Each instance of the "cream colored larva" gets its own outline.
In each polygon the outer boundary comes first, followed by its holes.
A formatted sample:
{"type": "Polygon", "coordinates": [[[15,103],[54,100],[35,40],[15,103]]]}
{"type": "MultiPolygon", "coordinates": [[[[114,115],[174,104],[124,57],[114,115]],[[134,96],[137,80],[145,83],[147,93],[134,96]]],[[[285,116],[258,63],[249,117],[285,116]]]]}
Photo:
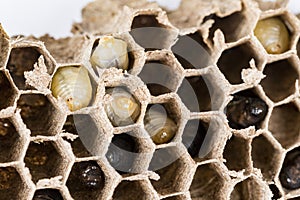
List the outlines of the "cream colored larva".
{"type": "Polygon", "coordinates": [[[114,67],[126,70],[128,69],[129,61],[128,55],[127,44],[124,40],[117,39],[112,36],[105,36],[100,39],[98,44],[93,51],[91,56],[90,61],[93,67],[103,68],[102,69],[114,67]]]}
{"type": "Polygon", "coordinates": [[[90,78],[88,72],[86,68],[82,66],[65,66],[67,67],[62,67],[57,70],[53,77],[51,85],[52,94],[57,98],[59,97],[65,100],[68,106],[71,111],[75,111],[87,106],[88,106],[92,98],[92,87],[90,78]]]}
{"type": "Polygon", "coordinates": [[[149,134],[154,143],[158,145],[170,142],[174,137],[176,133],[177,127],[175,123],[172,119],[167,116],[167,113],[163,113],[155,110],[149,109],[146,113],[144,120],[145,129],[149,134]]]}
{"type": "Polygon", "coordinates": [[[265,19],[259,21],[256,26],[254,32],[254,34],[258,39],[269,54],[279,54],[284,52],[288,50],[289,49],[290,41],[290,37],[289,32],[286,26],[282,20],[278,17],[273,17],[265,19]]]}

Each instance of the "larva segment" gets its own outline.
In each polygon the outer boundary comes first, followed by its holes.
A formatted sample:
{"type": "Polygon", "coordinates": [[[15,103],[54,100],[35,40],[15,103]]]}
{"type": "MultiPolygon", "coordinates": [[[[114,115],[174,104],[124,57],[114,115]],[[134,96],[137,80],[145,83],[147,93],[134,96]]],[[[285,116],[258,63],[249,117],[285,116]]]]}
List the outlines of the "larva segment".
{"type": "Polygon", "coordinates": [[[59,97],[63,99],[66,103],[71,111],[75,111],[88,106],[92,98],[92,86],[90,78],[87,69],[82,66],[77,67],[75,66],[67,66],[58,69],[56,73],[54,74],[51,85],[52,94],[57,98],[59,97]]]}

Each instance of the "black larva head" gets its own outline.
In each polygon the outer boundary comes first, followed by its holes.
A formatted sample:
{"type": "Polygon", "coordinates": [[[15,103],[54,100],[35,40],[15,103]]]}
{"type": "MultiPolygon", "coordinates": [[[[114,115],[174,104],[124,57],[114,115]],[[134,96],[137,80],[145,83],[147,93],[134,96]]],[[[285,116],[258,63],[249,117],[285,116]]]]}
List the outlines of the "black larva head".
{"type": "Polygon", "coordinates": [[[300,149],[297,149],[287,154],[286,158],[283,165],[279,176],[282,186],[287,189],[292,190],[300,188],[300,149]]]}
{"type": "Polygon", "coordinates": [[[107,154],[106,152],[106,157],[109,162],[113,168],[122,173],[123,172],[129,172],[132,166],[132,163],[134,159],[134,152],[136,152],[136,147],[135,142],[133,138],[127,134],[123,134],[119,135],[113,136],[112,143],[109,147],[107,154]]]}
{"type": "Polygon", "coordinates": [[[267,105],[264,101],[257,97],[248,97],[237,95],[235,95],[233,100],[227,105],[226,109],[226,113],[229,123],[230,127],[235,128],[246,128],[253,125],[256,126],[261,122],[263,121],[267,113],[268,109],[267,105]]]}
{"type": "Polygon", "coordinates": [[[43,189],[41,190],[37,190],[33,198],[33,200],[63,200],[62,196],[61,195],[58,190],[52,189],[43,189]]]}
{"type": "Polygon", "coordinates": [[[82,162],[78,164],[77,174],[81,188],[92,190],[96,190],[102,188],[102,187],[104,183],[104,175],[101,169],[96,162],[88,161],[90,162],[82,162]]]}

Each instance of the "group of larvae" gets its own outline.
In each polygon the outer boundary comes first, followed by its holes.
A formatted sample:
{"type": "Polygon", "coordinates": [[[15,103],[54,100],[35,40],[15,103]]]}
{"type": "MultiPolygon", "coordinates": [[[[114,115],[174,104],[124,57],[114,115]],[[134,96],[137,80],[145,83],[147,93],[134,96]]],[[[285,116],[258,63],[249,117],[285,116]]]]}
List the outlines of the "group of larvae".
{"type": "MultiPolygon", "coordinates": [[[[75,111],[90,105],[92,97],[92,86],[88,70],[83,66],[78,67],[72,66],[58,68],[53,77],[51,85],[52,94],[57,98],[63,99],[67,105],[70,111],[75,111]]],[[[268,111],[268,107],[266,103],[257,96],[241,93],[233,94],[233,98],[224,111],[228,120],[229,126],[234,129],[242,129],[251,126],[259,127],[260,123],[264,120],[268,111]]],[[[129,125],[135,123],[140,114],[140,105],[134,96],[127,87],[119,86],[120,87],[108,88],[106,91],[104,107],[108,118],[115,127],[129,125]]],[[[114,67],[124,70],[128,70],[129,60],[127,46],[126,42],[111,36],[103,36],[91,53],[90,62],[95,70],[103,70],[114,67]]],[[[254,34],[268,54],[279,54],[283,53],[289,49],[290,33],[283,20],[279,17],[270,17],[272,18],[261,19],[255,27],[254,34]]],[[[161,105],[160,109],[154,109],[148,108],[144,120],[144,126],[154,143],[158,145],[170,142],[176,134],[177,128],[177,124],[170,116],[165,108],[161,105]]],[[[87,161],[79,163],[75,182],[87,190],[96,190],[103,187],[104,179],[103,173],[98,165],[95,162],[87,161]]],[[[289,153],[286,158],[279,177],[283,187],[291,190],[300,188],[300,153],[299,149],[289,153]]],[[[133,139],[127,134],[122,134],[118,137],[114,137],[112,143],[118,147],[126,151],[132,152],[136,151],[133,139]]],[[[205,134],[205,128],[199,125],[198,130],[193,142],[186,148],[192,157],[197,157],[202,142],[194,141],[200,139],[199,135],[205,134]]],[[[42,190],[35,194],[34,200],[59,200],[63,198],[51,190],[42,190]]],[[[118,166],[122,164],[122,153],[109,150],[106,155],[108,160],[114,168],[118,171],[118,166]]]]}

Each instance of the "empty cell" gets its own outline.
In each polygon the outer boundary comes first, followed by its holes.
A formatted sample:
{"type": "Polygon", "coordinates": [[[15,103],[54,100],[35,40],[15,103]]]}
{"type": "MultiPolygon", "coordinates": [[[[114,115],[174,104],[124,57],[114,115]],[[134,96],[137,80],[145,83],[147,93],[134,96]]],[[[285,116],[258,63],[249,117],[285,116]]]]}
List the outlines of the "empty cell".
{"type": "Polygon", "coordinates": [[[156,149],[154,153],[149,166],[149,170],[153,171],[165,170],[163,169],[168,167],[175,162],[179,162],[177,161],[181,156],[181,154],[177,151],[175,147],[166,147],[168,148],[164,148],[156,149]]]}
{"type": "Polygon", "coordinates": [[[6,72],[0,71],[0,89],[1,93],[0,102],[0,109],[4,109],[10,106],[13,106],[13,104],[17,94],[16,94],[17,92],[12,86],[5,73],[6,72]]]}
{"type": "Polygon", "coordinates": [[[26,167],[28,167],[32,176],[32,179],[35,183],[39,181],[38,180],[46,178],[51,178],[57,176],[62,175],[60,171],[62,166],[60,165],[63,161],[63,157],[59,154],[54,143],[50,142],[46,141],[48,142],[37,143],[31,142],[28,148],[24,159],[26,167]]]}
{"type": "Polygon", "coordinates": [[[122,181],[117,187],[114,192],[113,197],[114,200],[121,200],[125,199],[130,200],[150,199],[154,199],[153,195],[149,193],[149,191],[146,192],[146,190],[144,190],[149,188],[145,188],[147,183],[140,181],[122,181]]]}
{"type": "Polygon", "coordinates": [[[76,142],[72,144],[74,155],[80,157],[97,156],[102,155],[103,151],[103,145],[107,144],[108,142],[105,138],[103,129],[99,128],[95,119],[93,119],[90,115],[86,114],[75,114],[77,115],[73,115],[73,118],[75,126],[77,132],[74,134],[76,134],[80,135],[76,142]]]}
{"type": "Polygon", "coordinates": [[[299,147],[297,148],[296,148],[287,153],[283,164],[279,175],[279,179],[281,183],[281,184],[285,189],[292,190],[296,190],[300,188],[300,147],[299,147]]]}
{"type": "Polygon", "coordinates": [[[180,114],[181,113],[175,112],[179,110],[175,110],[177,105],[174,101],[170,101],[170,102],[162,104],[152,104],[148,106],[145,116],[144,121],[144,126],[146,131],[147,131],[154,143],[158,145],[170,142],[175,136],[177,132],[178,128],[178,122],[180,118],[180,114]]]}
{"type": "Polygon", "coordinates": [[[300,114],[299,110],[294,103],[291,103],[283,105],[274,108],[271,115],[269,123],[269,129],[272,133],[274,137],[278,140],[283,147],[287,148],[295,144],[295,142],[299,140],[300,125],[299,120],[300,122],[300,114]]]}
{"type": "Polygon", "coordinates": [[[141,46],[146,49],[146,51],[161,49],[167,49],[168,45],[169,41],[168,43],[169,38],[173,31],[168,27],[162,24],[160,24],[156,18],[158,16],[152,15],[139,15],[133,18],[130,33],[136,42],[141,46]]]}
{"type": "Polygon", "coordinates": [[[251,177],[235,185],[234,189],[231,194],[230,197],[231,200],[252,199],[266,199],[266,192],[264,188],[260,185],[259,184],[254,178],[251,177]]]}
{"type": "Polygon", "coordinates": [[[11,167],[0,167],[0,199],[7,200],[15,200],[24,199],[24,197],[22,195],[26,188],[25,184],[22,180],[19,174],[15,168],[11,167]]]}
{"type": "Polygon", "coordinates": [[[250,164],[249,145],[247,141],[245,139],[234,136],[233,136],[227,141],[223,154],[223,156],[226,161],[225,164],[229,170],[233,170],[238,171],[248,168],[250,164]]]}
{"type": "Polygon", "coordinates": [[[186,173],[189,173],[189,167],[187,167],[187,163],[185,163],[183,156],[181,158],[180,155],[175,151],[169,150],[165,150],[159,149],[161,150],[156,151],[154,156],[151,161],[149,169],[151,170],[155,170],[155,171],[160,177],[159,181],[151,180],[152,185],[159,194],[164,195],[171,194],[177,192],[182,192],[184,186],[183,183],[185,181],[186,177],[185,178],[186,173]]]}
{"type": "Polygon", "coordinates": [[[226,79],[232,84],[240,84],[243,82],[241,78],[241,75],[242,69],[250,68],[250,64],[249,63],[251,59],[254,59],[257,65],[257,56],[250,43],[245,43],[238,46],[225,50],[222,54],[217,63],[217,65],[222,73],[223,73],[226,79]]]}
{"type": "Polygon", "coordinates": [[[111,143],[106,154],[106,157],[112,167],[122,174],[125,173],[131,173],[132,168],[136,157],[136,153],[138,153],[138,146],[135,140],[131,135],[132,135],[132,133],[126,134],[127,133],[123,133],[119,135],[115,135],[112,139],[111,143]]]}
{"type": "Polygon", "coordinates": [[[63,198],[60,192],[58,191],[60,190],[54,189],[39,189],[41,190],[37,190],[34,195],[33,200],[63,200],[63,198]]]}
{"type": "MultiPolygon", "coordinates": [[[[85,131],[83,127],[87,127],[86,125],[93,122],[91,118],[87,115],[81,115],[77,117],[76,118],[76,124],[74,121],[73,115],[69,115],[71,116],[68,116],[65,123],[63,127],[63,130],[66,132],[71,133],[78,136],[75,140],[67,140],[71,145],[72,146],[72,150],[75,156],[79,158],[82,157],[87,157],[92,156],[91,154],[84,145],[81,140],[79,136],[78,132],[84,131],[85,132],[81,134],[85,134],[86,131],[85,131]]],[[[97,131],[97,129],[94,129],[94,131],[97,131]]],[[[91,133],[89,130],[88,133],[91,133]]],[[[93,133],[96,134],[96,132],[93,133]]]]}
{"type": "Polygon", "coordinates": [[[177,41],[176,42],[171,48],[171,50],[184,69],[197,69],[204,68],[210,65],[211,64],[211,60],[210,55],[211,54],[210,50],[206,44],[204,43],[203,38],[200,32],[196,32],[191,34],[180,36],[179,36],[177,41]]]}
{"type": "Polygon", "coordinates": [[[279,150],[275,149],[273,145],[265,136],[261,135],[253,139],[252,144],[252,150],[251,154],[254,167],[260,169],[265,179],[269,180],[269,181],[273,180],[279,166],[278,164],[278,160],[280,160],[280,154],[279,150]]]}
{"type": "Polygon", "coordinates": [[[90,199],[97,199],[100,197],[102,190],[104,187],[105,180],[105,176],[102,170],[98,164],[94,161],[85,161],[83,162],[79,162],[74,164],[71,171],[66,184],[69,190],[71,195],[75,200],[90,199]]]}
{"type": "Polygon", "coordinates": [[[282,60],[266,65],[266,66],[263,72],[266,76],[262,81],[261,84],[262,85],[265,92],[270,99],[275,102],[282,100],[295,92],[295,84],[297,79],[299,79],[299,75],[295,68],[292,65],[288,60],[282,60]]]}
{"type": "Polygon", "coordinates": [[[201,165],[198,167],[196,172],[193,178],[193,180],[189,190],[191,195],[191,198],[196,200],[197,199],[218,199],[223,195],[220,191],[223,186],[224,182],[222,175],[217,172],[216,167],[215,165],[211,164],[204,164],[206,165],[201,165]]]}
{"type": "Polygon", "coordinates": [[[7,118],[2,118],[4,119],[0,119],[0,163],[8,162],[16,160],[19,156],[21,143],[20,136],[11,120],[7,118]]]}
{"type": "Polygon", "coordinates": [[[28,129],[32,130],[31,131],[31,135],[33,136],[40,135],[53,135],[53,131],[54,127],[58,124],[53,124],[52,121],[54,119],[55,115],[58,111],[55,108],[47,98],[46,96],[39,94],[23,94],[25,95],[21,95],[17,103],[18,108],[22,109],[21,110],[21,116],[28,129]]]}
{"type": "Polygon", "coordinates": [[[34,65],[38,60],[38,59],[41,55],[41,54],[36,48],[30,47],[25,47],[23,48],[16,48],[12,49],[10,55],[9,60],[7,65],[7,69],[8,69],[17,87],[21,90],[29,89],[33,89],[32,87],[25,84],[25,81],[24,72],[33,70],[34,66],[34,65]]]}
{"type": "Polygon", "coordinates": [[[180,76],[179,72],[175,71],[173,67],[168,65],[169,64],[159,60],[157,61],[149,61],[143,66],[142,70],[139,75],[139,76],[146,85],[149,90],[151,94],[151,95],[156,96],[167,93],[174,92],[178,83],[180,76]]]}
{"type": "Polygon", "coordinates": [[[212,40],[214,36],[215,30],[220,29],[223,33],[225,37],[225,41],[229,43],[230,42],[234,42],[240,39],[250,33],[249,27],[245,26],[245,23],[250,23],[246,21],[246,17],[247,13],[244,10],[240,12],[236,12],[228,16],[224,17],[218,17],[218,16],[214,14],[208,16],[203,20],[206,21],[211,19],[215,21],[214,22],[213,26],[210,28],[209,33],[209,38],[212,40]]]}
{"type": "Polygon", "coordinates": [[[211,106],[212,100],[210,95],[210,91],[212,83],[210,83],[208,79],[204,76],[194,76],[192,77],[185,77],[182,82],[182,83],[177,92],[182,101],[188,109],[192,112],[196,112],[209,111],[211,110],[211,106]]]}

